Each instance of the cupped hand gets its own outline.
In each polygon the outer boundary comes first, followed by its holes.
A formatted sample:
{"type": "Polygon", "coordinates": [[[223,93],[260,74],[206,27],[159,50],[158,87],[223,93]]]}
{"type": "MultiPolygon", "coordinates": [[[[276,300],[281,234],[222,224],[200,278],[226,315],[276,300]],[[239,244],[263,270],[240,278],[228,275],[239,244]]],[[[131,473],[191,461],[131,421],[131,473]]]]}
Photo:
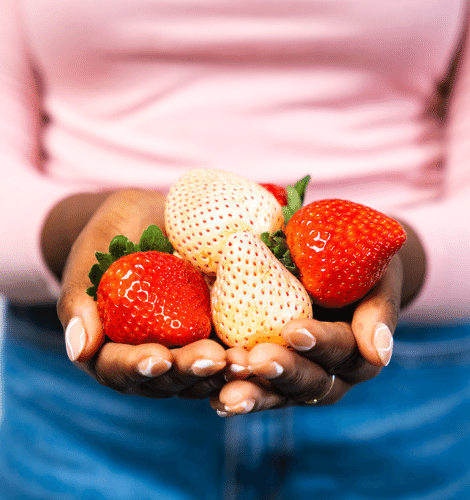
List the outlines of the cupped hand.
{"type": "Polygon", "coordinates": [[[218,395],[211,398],[211,405],[222,417],[295,405],[328,405],[338,402],[353,386],[377,376],[383,367],[389,363],[392,354],[393,340],[392,334],[397,324],[401,300],[402,280],[402,267],[400,258],[395,255],[383,277],[374,289],[355,306],[337,310],[314,310],[315,319],[304,319],[294,320],[285,325],[282,335],[290,347],[264,343],[257,345],[250,351],[235,347],[227,352],[226,377],[229,381],[222,389],[218,395]]]}
{"type": "Polygon", "coordinates": [[[88,273],[95,260],[95,251],[107,252],[111,238],[122,233],[132,241],[138,241],[143,230],[151,224],[163,225],[164,196],[156,192],[140,190],[126,190],[110,194],[93,215],[75,240],[62,273],[62,289],[58,304],[58,314],[65,331],[67,351],[70,360],[102,384],[120,392],[156,398],[176,396],[188,398],[204,398],[224,385],[223,370],[226,364],[225,349],[218,343],[210,339],[201,340],[187,346],[175,349],[169,349],[160,344],[150,343],[135,346],[110,342],[105,338],[95,302],[86,292],[90,284],[88,273]]]}

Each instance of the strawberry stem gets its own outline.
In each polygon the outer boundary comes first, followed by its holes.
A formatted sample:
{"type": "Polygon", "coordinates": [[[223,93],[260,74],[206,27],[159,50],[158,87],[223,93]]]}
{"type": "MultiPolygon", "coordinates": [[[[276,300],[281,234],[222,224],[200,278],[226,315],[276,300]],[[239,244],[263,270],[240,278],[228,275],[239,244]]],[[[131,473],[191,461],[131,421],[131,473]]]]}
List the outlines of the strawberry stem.
{"type": "Polygon", "coordinates": [[[109,253],[97,252],[95,254],[97,261],[92,267],[88,275],[92,284],[85,292],[97,301],[97,292],[100,281],[103,275],[112,263],[126,255],[142,251],[158,251],[166,253],[173,253],[173,248],[170,242],[159,227],[155,225],[150,225],[142,234],[138,244],[133,243],[126,236],[120,235],[114,237],[109,244],[109,253]]]}

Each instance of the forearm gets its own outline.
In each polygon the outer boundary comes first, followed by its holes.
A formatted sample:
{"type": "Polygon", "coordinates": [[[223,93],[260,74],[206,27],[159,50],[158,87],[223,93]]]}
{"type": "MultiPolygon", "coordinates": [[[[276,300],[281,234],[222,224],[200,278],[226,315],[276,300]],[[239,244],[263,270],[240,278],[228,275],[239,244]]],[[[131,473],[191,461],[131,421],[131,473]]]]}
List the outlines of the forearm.
{"type": "Polygon", "coordinates": [[[424,282],[426,270],[426,257],[424,249],[418,236],[412,227],[400,220],[400,222],[407,232],[407,240],[399,252],[403,268],[403,279],[401,307],[404,308],[417,296],[424,282]]]}
{"type": "MultiPolygon", "coordinates": [[[[41,238],[41,248],[45,262],[57,278],[61,279],[68,256],[74,243],[92,217],[99,217],[103,220],[103,224],[111,233],[114,227],[118,227],[121,220],[131,220],[128,216],[132,213],[137,225],[156,224],[163,227],[163,216],[164,196],[159,192],[134,189],[116,191],[107,191],[95,193],[82,193],[70,196],[57,203],[49,213],[42,229],[41,238]]],[[[132,238],[136,229],[129,227],[128,237],[132,238]]]]}

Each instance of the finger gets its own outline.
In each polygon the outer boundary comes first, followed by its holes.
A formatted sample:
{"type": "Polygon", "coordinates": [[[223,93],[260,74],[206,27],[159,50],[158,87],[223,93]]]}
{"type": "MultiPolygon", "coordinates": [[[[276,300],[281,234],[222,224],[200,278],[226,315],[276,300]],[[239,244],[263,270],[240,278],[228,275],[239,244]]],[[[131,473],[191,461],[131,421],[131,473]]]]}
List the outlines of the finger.
{"type": "Polygon", "coordinates": [[[203,379],[195,383],[191,386],[187,388],[180,391],[177,395],[178,397],[186,399],[205,399],[209,397],[214,394],[218,393],[226,383],[226,380],[223,371],[222,371],[203,379]]]}
{"type": "Polygon", "coordinates": [[[101,349],[96,357],[87,362],[79,363],[102,384],[120,392],[141,392],[137,389],[140,384],[147,382],[150,378],[158,377],[167,372],[172,367],[172,356],[170,350],[159,344],[152,344],[130,345],[108,342],[101,349]]]}
{"type": "Polygon", "coordinates": [[[349,324],[342,322],[326,322],[303,318],[293,320],[286,324],[281,332],[284,339],[292,348],[301,353],[307,358],[312,359],[329,368],[343,362],[357,346],[355,338],[349,324]]]}
{"type": "Polygon", "coordinates": [[[217,412],[220,416],[227,417],[225,416],[239,415],[286,406],[288,403],[287,399],[281,394],[269,390],[269,386],[263,385],[262,381],[253,379],[249,380],[239,380],[230,382],[223,387],[218,396],[211,397],[211,405],[217,412]]]}
{"type": "Polygon", "coordinates": [[[251,375],[251,371],[248,360],[248,351],[243,348],[231,348],[226,351],[226,356],[227,364],[225,372],[225,377],[227,381],[242,379],[246,378],[251,375]]]}
{"type": "MultiPolygon", "coordinates": [[[[151,384],[155,391],[160,391],[166,393],[177,394],[198,383],[205,379],[213,376],[219,373],[223,376],[223,371],[226,365],[225,352],[224,348],[215,341],[208,339],[203,339],[187,345],[181,348],[172,350],[173,362],[173,368],[157,379],[153,380],[151,384]]],[[[212,392],[211,388],[214,381],[208,381],[206,387],[206,391],[212,392]]]]}
{"type": "Polygon", "coordinates": [[[192,343],[173,351],[175,368],[183,377],[188,377],[189,380],[196,380],[202,377],[206,377],[224,369],[226,365],[225,349],[218,343],[209,339],[204,339],[192,343]]]}
{"type": "Polygon", "coordinates": [[[102,326],[94,300],[85,293],[75,289],[73,290],[64,290],[58,303],[58,315],[65,331],[65,339],[67,354],[71,361],[76,362],[83,362],[88,360],[95,355],[105,339],[102,326]]]}
{"type": "Polygon", "coordinates": [[[311,319],[299,319],[288,322],[283,329],[282,334],[287,343],[301,355],[319,365],[329,374],[336,374],[350,384],[355,384],[367,380],[376,376],[380,370],[366,361],[359,351],[355,337],[349,324],[344,322],[324,322],[311,319]]]}
{"type": "Polygon", "coordinates": [[[253,374],[263,379],[269,380],[273,387],[291,401],[296,403],[314,400],[323,400],[328,404],[336,402],[351,388],[350,384],[337,377],[333,377],[319,365],[293,351],[274,344],[259,344],[250,351],[249,360],[253,374]]]}
{"type": "Polygon", "coordinates": [[[94,252],[98,250],[105,252],[109,243],[106,241],[88,237],[92,230],[88,229],[81,234],[72,248],[63,275],[61,294],[58,301],[57,309],[59,318],[64,328],[68,356],[73,361],[86,361],[92,358],[103,343],[105,338],[95,302],[85,291],[91,284],[88,277],[88,273],[95,261],[94,252]]]}
{"type": "Polygon", "coordinates": [[[362,356],[373,365],[381,367],[388,365],[392,356],[393,344],[393,333],[397,325],[401,299],[402,277],[401,259],[396,255],[392,260],[385,274],[376,287],[359,304],[354,313],[352,324],[352,330],[362,356]]]}

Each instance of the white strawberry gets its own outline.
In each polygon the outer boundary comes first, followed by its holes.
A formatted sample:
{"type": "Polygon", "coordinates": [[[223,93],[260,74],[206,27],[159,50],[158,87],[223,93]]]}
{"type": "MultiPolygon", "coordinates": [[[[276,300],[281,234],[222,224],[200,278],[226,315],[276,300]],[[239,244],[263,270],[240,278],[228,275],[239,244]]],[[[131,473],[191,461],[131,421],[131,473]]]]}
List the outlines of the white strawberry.
{"type": "Polygon", "coordinates": [[[204,273],[214,276],[227,239],[231,234],[241,231],[249,231],[258,236],[265,232],[273,233],[282,227],[284,220],[281,206],[273,195],[260,185],[236,174],[214,169],[193,169],[180,178],[171,188],[168,194],[165,207],[165,224],[168,237],[177,252],[185,259],[191,262],[204,273]]]}
{"type": "Polygon", "coordinates": [[[274,256],[266,245],[251,232],[240,232],[232,235],[227,240],[217,272],[216,280],[211,291],[211,311],[213,325],[220,339],[229,346],[251,348],[258,343],[267,342],[286,345],[281,335],[281,328],[292,318],[312,318],[312,305],[308,294],[298,279],[288,271],[274,256]]]}

